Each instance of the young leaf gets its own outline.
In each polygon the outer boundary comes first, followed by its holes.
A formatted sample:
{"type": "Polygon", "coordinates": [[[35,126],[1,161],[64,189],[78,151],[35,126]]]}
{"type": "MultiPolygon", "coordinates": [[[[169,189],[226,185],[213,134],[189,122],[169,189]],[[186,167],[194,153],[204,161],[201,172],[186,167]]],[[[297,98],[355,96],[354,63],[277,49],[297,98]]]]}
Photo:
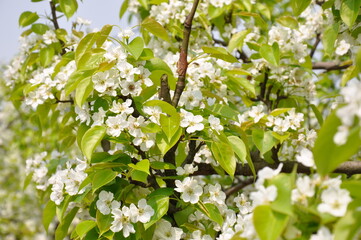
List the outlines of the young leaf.
{"type": "Polygon", "coordinates": [[[311,0],[292,0],[291,3],[292,8],[295,15],[297,16],[301,14],[309,5],[311,2],[311,0]]]}
{"type": "Polygon", "coordinates": [[[231,54],[234,49],[240,49],[242,48],[245,37],[249,34],[251,30],[250,29],[246,29],[248,30],[245,30],[238,32],[232,36],[229,42],[228,46],[228,50],[231,54]]]}
{"type": "Polygon", "coordinates": [[[347,142],[343,145],[339,146],[335,144],[333,139],[341,123],[340,119],[336,116],[336,110],[325,120],[318,134],[313,150],[313,154],[317,170],[323,176],[331,172],[337,168],[340,164],[346,161],[359,150],[361,140],[359,132],[360,132],[360,127],[356,127],[351,130],[348,137],[347,142]]]}
{"type": "Polygon", "coordinates": [[[83,38],[79,43],[75,51],[75,60],[78,66],[80,60],[84,53],[91,49],[96,42],[99,37],[100,33],[98,32],[93,32],[95,33],[90,33],[83,38]]]}
{"type": "Polygon", "coordinates": [[[126,44],[127,49],[133,56],[136,60],[139,58],[143,51],[144,47],[144,42],[142,38],[140,37],[135,37],[127,46],[126,44]]]}
{"type": "Polygon", "coordinates": [[[147,229],[153,225],[155,223],[167,213],[169,206],[169,197],[165,195],[157,195],[150,198],[147,203],[152,207],[154,211],[154,215],[151,217],[150,221],[144,224],[144,228],[147,229]]]}
{"type": "Polygon", "coordinates": [[[25,27],[33,23],[39,19],[39,17],[37,13],[35,12],[26,11],[21,14],[19,18],[19,26],[24,27],[25,27]]]}
{"type": "Polygon", "coordinates": [[[170,41],[168,34],[165,28],[159,23],[154,19],[150,17],[145,18],[141,24],[141,27],[145,28],[147,30],[151,33],[160,38],[168,42],[170,41]]]}
{"type": "Polygon", "coordinates": [[[96,222],[95,222],[91,220],[86,220],[82,222],[77,225],[75,230],[79,237],[82,238],[84,237],[86,233],[90,231],[90,230],[96,226],[96,222]]]}
{"type": "Polygon", "coordinates": [[[228,139],[234,151],[238,157],[242,162],[242,163],[246,163],[247,161],[246,159],[247,155],[247,151],[246,147],[244,143],[239,137],[235,136],[229,136],[228,139]]]}
{"type": "Polygon", "coordinates": [[[68,19],[73,16],[73,15],[77,10],[78,7],[77,0],[59,0],[60,6],[60,7],[62,11],[68,19]]]}
{"type": "Polygon", "coordinates": [[[44,210],[43,208],[42,222],[44,227],[47,232],[49,227],[49,226],[53,219],[56,214],[56,205],[53,201],[49,200],[45,206],[44,210]]]}
{"type": "Polygon", "coordinates": [[[334,23],[334,24],[327,26],[323,34],[322,42],[325,54],[325,55],[332,56],[333,53],[335,49],[335,41],[336,41],[339,30],[340,23],[334,23]]]}
{"type": "Polygon", "coordinates": [[[102,126],[95,126],[86,131],[82,138],[81,143],[81,149],[86,158],[90,161],[91,159],[92,154],[96,146],[98,145],[105,135],[106,131],[106,127],[102,126]]]}
{"type": "Polygon", "coordinates": [[[267,152],[272,149],[272,147],[276,145],[277,144],[277,140],[272,136],[272,132],[270,131],[266,131],[266,132],[260,129],[254,129],[252,132],[252,137],[253,141],[257,147],[260,151],[261,155],[265,154],[267,152]]]}
{"type": "Polygon", "coordinates": [[[93,90],[93,82],[91,78],[89,76],[88,78],[84,78],[84,79],[80,81],[76,88],[75,98],[75,102],[79,107],[83,106],[84,103],[93,90]]]}
{"type": "Polygon", "coordinates": [[[266,60],[273,65],[278,66],[279,64],[280,59],[279,50],[278,44],[276,42],[271,46],[264,44],[262,45],[259,51],[260,55],[266,60]]]}
{"type": "Polygon", "coordinates": [[[128,164],[128,166],[136,170],[141,171],[148,174],[148,175],[150,174],[149,170],[150,164],[148,159],[143,159],[145,160],[142,160],[135,164],[132,163],[128,164]]]}
{"type": "Polygon", "coordinates": [[[73,220],[76,214],[79,209],[79,207],[74,207],[74,208],[70,210],[70,212],[66,215],[64,219],[58,226],[55,232],[55,240],[62,240],[68,235],[68,231],[69,227],[73,220]]]}
{"type": "Polygon", "coordinates": [[[280,236],[286,227],[289,217],[286,215],[272,211],[271,207],[268,205],[261,205],[254,208],[253,219],[253,223],[259,238],[262,240],[277,240],[280,236]]]}
{"type": "Polygon", "coordinates": [[[343,0],[341,6],[341,19],[351,28],[355,22],[358,16],[361,4],[361,0],[343,0]]]}
{"type": "Polygon", "coordinates": [[[298,22],[294,17],[290,16],[282,16],[276,19],[276,21],[282,25],[289,28],[294,29],[296,29],[298,26],[298,22]]]}
{"type": "Polygon", "coordinates": [[[112,181],[117,175],[118,174],[110,169],[104,169],[102,170],[98,170],[95,174],[93,178],[92,185],[92,189],[94,193],[96,190],[112,181]]]}
{"type": "Polygon", "coordinates": [[[55,52],[53,47],[46,47],[41,49],[39,54],[40,58],[40,64],[44,67],[48,66],[51,62],[52,62],[53,58],[55,52]]]}
{"type": "Polygon", "coordinates": [[[229,175],[233,177],[236,169],[236,159],[232,148],[228,143],[220,141],[213,141],[211,145],[211,150],[213,155],[215,159],[220,165],[229,175]]]}

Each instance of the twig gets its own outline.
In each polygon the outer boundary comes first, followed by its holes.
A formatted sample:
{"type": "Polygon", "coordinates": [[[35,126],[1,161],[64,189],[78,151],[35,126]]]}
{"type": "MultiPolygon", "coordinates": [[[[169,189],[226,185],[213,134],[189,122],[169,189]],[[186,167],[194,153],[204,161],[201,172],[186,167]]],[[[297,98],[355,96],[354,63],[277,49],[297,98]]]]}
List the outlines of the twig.
{"type": "Polygon", "coordinates": [[[312,58],[317,48],[318,44],[319,44],[321,39],[320,37],[320,33],[317,33],[316,38],[316,40],[312,48],[310,53],[310,57],[312,58]]]}
{"type": "Polygon", "coordinates": [[[183,39],[182,42],[180,50],[180,55],[179,60],[177,65],[178,78],[175,91],[174,96],[172,100],[172,105],[176,107],[177,107],[180,97],[185,87],[186,83],[185,84],[186,75],[188,64],[187,58],[188,52],[189,40],[192,27],[192,23],[196,10],[198,6],[199,0],[194,0],[192,8],[184,23],[183,39]]]}
{"type": "Polygon", "coordinates": [[[51,20],[53,23],[55,30],[59,29],[59,25],[57,19],[56,11],[56,7],[54,1],[50,1],[49,3],[50,3],[52,18],[51,20]]]}
{"type": "Polygon", "coordinates": [[[312,64],[312,69],[317,69],[329,71],[334,70],[340,70],[348,68],[352,64],[348,64],[342,65],[336,62],[316,62],[312,64]]]}
{"type": "MultiPolygon", "coordinates": [[[[334,172],[335,173],[347,174],[348,176],[356,174],[361,174],[361,161],[346,161],[339,166],[334,172]]],[[[288,173],[292,172],[293,168],[297,165],[297,173],[302,173],[309,174],[311,173],[311,169],[305,166],[300,163],[293,161],[283,161],[283,167],[281,172],[288,173]]],[[[217,173],[210,164],[201,163],[197,165],[199,170],[192,174],[193,176],[202,175],[212,175],[217,173]]],[[[244,166],[237,164],[235,175],[254,176],[249,166],[245,164],[244,166]]],[[[279,164],[270,164],[264,161],[260,162],[254,162],[254,167],[257,172],[265,167],[269,167],[273,169],[277,168],[279,164]]]]}
{"type": "Polygon", "coordinates": [[[197,147],[196,144],[196,140],[191,140],[189,143],[189,151],[187,156],[185,160],[183,161],[182,166],[183,167],[185,166],[183,165],[189,164],[193,162],[195,156],[202,146],[206,144],[204,142],[200,142],[197,147]]]}
{"type": "Polygon", "coordinates": [[[250,179],[247,179],[229,188],[224,191],[226,195],[226,199],[227,198],[233,194],[237,192],[247,186],[253,183],[254,181],[254,179],[252,178],[248,178],[250,179]]]}

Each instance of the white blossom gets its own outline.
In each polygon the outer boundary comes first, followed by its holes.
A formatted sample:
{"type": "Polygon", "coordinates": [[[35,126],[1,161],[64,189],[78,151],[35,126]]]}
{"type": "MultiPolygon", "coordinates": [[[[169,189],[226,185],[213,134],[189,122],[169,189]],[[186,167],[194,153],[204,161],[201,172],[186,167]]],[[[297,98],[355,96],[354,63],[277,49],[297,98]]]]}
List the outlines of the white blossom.
{"type": "Polygon", "coordinates": [[[198,184],[197,180],[194,179],[189,177],[187,177],[181,182],[180,180],[176,180],[175,183],[176,187],[175,189],[176,191],[181,193],[181,197],[184,202],[189,202],[193,204],[197,203],[198,202],[201,195],[202,195],[203,191],[202,187],[198,184]]]}

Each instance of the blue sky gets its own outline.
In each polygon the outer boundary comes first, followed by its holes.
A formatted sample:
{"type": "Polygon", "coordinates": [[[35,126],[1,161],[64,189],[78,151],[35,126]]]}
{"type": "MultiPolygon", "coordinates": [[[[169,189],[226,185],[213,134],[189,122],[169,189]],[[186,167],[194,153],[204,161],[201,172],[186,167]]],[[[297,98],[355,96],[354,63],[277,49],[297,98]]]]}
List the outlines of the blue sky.
{"type": "MultiPolygon", "coordinates": [[[[18,19],[21,13],[25,11],[32,11],[44,16],[50,13],[49,0],[44,0],[41,2],[32,2],[29,0],[0,0],[0,32],[1,30],[0,39],[0,63],[5,63],[10,60],[16,54],[18,46],[18,39],[22,31],[26,30],[18,26],[18,19]]],[[[79,7],[77,11],[70,21],[75,20],[77,16],[93,21],[91,27],[101,28],[104,24],[114,24],[126,29],[128,25],[126,15],[121,21],[118,16],[122,0],[83,0],[83,2],[79,1],[79,7]]],[[[58,21],[60,26],[69,30],[71,24],[67,22],[65,17],[58,21]]]]}

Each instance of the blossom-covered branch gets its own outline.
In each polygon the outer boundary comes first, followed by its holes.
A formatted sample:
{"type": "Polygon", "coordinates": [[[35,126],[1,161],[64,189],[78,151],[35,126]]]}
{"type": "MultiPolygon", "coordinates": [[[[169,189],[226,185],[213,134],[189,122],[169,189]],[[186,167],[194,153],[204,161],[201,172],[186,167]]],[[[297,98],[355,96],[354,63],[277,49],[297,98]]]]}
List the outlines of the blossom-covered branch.
{"type": "Polygon", "coordinates": [[[180,49],[180,53],[179,60],[177,66],[178,79],[176,85],[176,87],[172,101],[173,106],[177,106],[184,89],[186,84],[186,77],[188,65],[188,59],[187,61],[188,51],[189,41],[191,33],[192,27],[192,22],[198,6],[198,4],[200,0],[194,0],[192,8],[184,23],[183,38],[182,43],[180,49]]]}

